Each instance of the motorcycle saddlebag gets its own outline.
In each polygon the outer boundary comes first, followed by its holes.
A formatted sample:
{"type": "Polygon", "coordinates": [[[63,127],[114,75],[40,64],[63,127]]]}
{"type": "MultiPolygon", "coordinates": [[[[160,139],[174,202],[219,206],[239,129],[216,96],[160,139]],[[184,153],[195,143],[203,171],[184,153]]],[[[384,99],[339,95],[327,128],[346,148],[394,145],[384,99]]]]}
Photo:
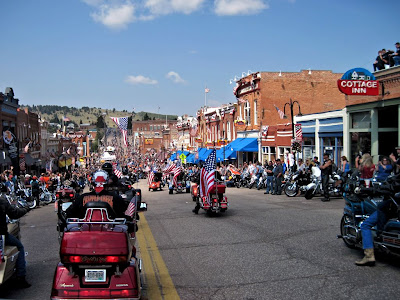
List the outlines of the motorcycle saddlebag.
{"type": "Polygon", "coordinates": [[[210,194],[216,193],[221,194],[225,193],[226,187],[226,186],[222,184],[218,184],[218,185],[215,186],[215,184],[210,190],[210,194]]]}
{"type": "Polygon", "coordinates": [[[63,257],[68,255],[79,256],[102,256],[106,255],[124,256],[128,257],[129,253],[128,235],[125,230],[121,230],[117,228],[113,231],[96,231],[86,230],[69,231],[65,232],[62,239],[60,251],[61,261],[63,261],[63,257]]]}

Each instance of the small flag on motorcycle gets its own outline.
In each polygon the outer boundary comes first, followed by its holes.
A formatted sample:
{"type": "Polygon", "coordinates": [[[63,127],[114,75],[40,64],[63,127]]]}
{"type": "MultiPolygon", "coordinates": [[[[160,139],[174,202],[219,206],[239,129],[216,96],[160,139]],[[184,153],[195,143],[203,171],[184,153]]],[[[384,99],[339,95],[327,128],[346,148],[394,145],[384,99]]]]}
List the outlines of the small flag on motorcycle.
{"type": "Polygon", "coordinates": [[[136,209],[136,196],[133,196],[124,214],[127,216],[133,217],[134,213],[136,209]]]}

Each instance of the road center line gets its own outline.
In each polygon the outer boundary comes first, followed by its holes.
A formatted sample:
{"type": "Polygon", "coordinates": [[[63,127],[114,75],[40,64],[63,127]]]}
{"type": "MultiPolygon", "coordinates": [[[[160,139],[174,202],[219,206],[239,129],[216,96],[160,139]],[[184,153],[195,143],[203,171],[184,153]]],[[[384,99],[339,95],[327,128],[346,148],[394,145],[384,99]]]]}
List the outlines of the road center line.
{"type": "Polygon", "coordinates": [[[147,293],[148,299],[155,300],[161,299],[168,300],[176,300],[180,299],[168,271],[159,251],[155,240],[144,214],[140,213],[139,229],[136,235],[140,249],[140,253],[143,263],[144,272],[147,284],[147,293]]]}

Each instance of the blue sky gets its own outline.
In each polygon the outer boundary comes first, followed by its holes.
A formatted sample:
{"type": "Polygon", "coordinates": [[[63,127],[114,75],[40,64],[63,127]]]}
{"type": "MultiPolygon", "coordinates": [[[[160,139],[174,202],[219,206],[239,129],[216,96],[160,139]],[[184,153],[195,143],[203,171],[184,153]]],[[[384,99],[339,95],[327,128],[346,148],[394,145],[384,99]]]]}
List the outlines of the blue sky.
{"type": "Polygon", "coordinates": [[[156,112],[167,114],[192,114],[204,104],[204,89],[206,84],[210,91],[206,98],[210,107],[235,101],[229,80],[247,71],[296,72],[307,69],[343,72],[355,67],[363,67],[372,71],[372,64],[380,48],[394,49],[394,43],[399,41],[398,25],[400,1],[379,1],[363,0],[345,1],[303,0],[144,0],[0,0],[0,35],[3,43],[0,49],[0,91],[4,92],[6,87],[11,86],[22,104],[53,104],[80,107],[84,106],[156,112]]]}

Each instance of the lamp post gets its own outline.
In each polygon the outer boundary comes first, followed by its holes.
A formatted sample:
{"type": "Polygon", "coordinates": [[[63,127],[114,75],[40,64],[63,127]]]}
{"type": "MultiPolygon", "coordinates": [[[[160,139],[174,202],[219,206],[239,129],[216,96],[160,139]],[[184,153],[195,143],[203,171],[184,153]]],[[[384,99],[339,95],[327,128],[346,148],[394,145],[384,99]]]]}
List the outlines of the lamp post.
{"type": "Polygon", "coordinates": [[[293,143],[295,140],[294,121],[294,117],[293,108],[294,104],[297,104],[299,113],[298,114],[297,116],[302,116],[302,115],[299,102],[297,100],[293,101],[290,97],[290,102],[285,103],[284,108],[284,118],[287,118],[286,111],[286,106],[288,105],[290,108],[291,118],[292,136],[292,149],[294,153],[294,160],[295,160],[294,164],[296,164],[297,159],[296,154],[296,149],[293,150],[293,143]]]}
{"type": "Polygon", "coordinates": [[[294,124],[294,119],[293,108],[294,104],[297,104],[299,112],[297,116],[302,116],[302,115],[299,102],[297,100],[293,101],[290,97],[290,102],[285,103],[284,108],[284,118],[287,119],[286,111],[286,107],[287,105],[290,107],[291,119],[292,134],[292,138],[295,139],[294,124]]]}

